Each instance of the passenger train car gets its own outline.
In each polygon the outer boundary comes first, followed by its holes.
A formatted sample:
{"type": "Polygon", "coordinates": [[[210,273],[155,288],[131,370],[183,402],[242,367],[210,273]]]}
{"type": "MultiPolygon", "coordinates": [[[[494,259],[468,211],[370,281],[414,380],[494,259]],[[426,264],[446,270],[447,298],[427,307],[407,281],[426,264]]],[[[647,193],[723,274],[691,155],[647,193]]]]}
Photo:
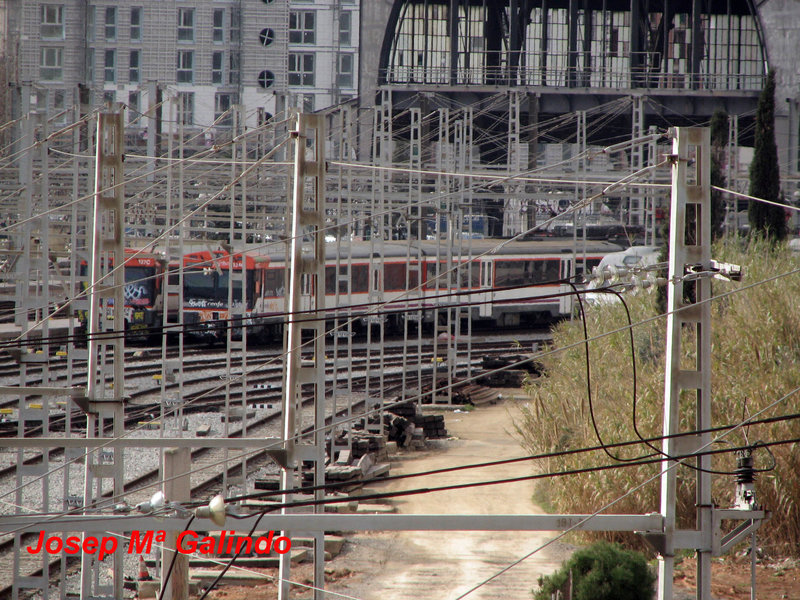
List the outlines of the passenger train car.
{"type": "MultiPolygon", "coordinates": [[[[215,339],[223,337],[228,323],[232,324],[237,337],[241,335],[241,324],[250,318],[264,313],[263,299],[269,257],[249,254],[230,254],[223,250],[191,252],[183,257],[183,296],[184,322],[189,333],[194,336],[215,339]]],[[[176,270],[173,265],[170,269],[170,279],[177,284],[176,270]]]]}
{"type": "MultiPolygon", "coordinates": [[[[133,249],[125,249],[124,278],[124,327],[126,335],[135,337],[137,333],[147,337],[157,331],[161,324],[163,306],[162,297],[162,283],[165,263],[162,254],[146,252],[133,249]]],[[[80,309],[77,315],[82,329],[86,329],[87,312],[80,309]]],[[[87,277],[88,267],[86,260],[80,263],[80,276],[87,277]]]]}
{"type": "MultiPolygon", "coordinates": [[[[401,329],[405,321],[432,325],[436,310],[460,305],[471,319],[507,327],[570,315],[574,299],[565,280],[597,266],[605,255],[621,250],[619,246],[605,241],[580,241],[574,251],[572,239],[545,238],[526,241],[475,239],[468,241],[470,258],[446,256],[446,247],[430,241],[405,243],[384,242],[382,247],[370,242],[327,243],[325,273],[326,316],[331,325],[336,318],[353,318],[361,327],[380,322],[390,328],[401,329]],[[386,308],[373,309],[380,303],[389,303],[386,308]]],[[[237,338],[246,323],[249,339],[279,339],[284,324],[287,268],[283,244],[231,255],[225,250],[207,250],[188,253],[183,258],[183,318],[188,336],[222,342],[229,326],[237,338]]],[[[140,255],[126,262],[126,328],[146,330],[152,335],[160,331],[164,304],[162,300],[163,262],[157,255],[140,255]]],[[[175,322],[180,281],[178,264],[169,264],[168,322],[175,322]]]]}
{"type": "MultiPolygon", "coordinates": [[[[363,326],[379,318],[390,327],[401,327],[404,319],[413,319],[422,311],[423,323],[432,323],[434,309],[468,304],[470,319],[493,322],[499,326],[508,326],[567,315],[571,312],[573,298],[568,295],[556,298],[551,295],[571,291],[562,280],[592,269],[607,254],[621,250],[620,246],[604,241],[578,241],[579,250],[573,251],[573,239],[546,238],[527,241],[513,241],[489,239],[469,240],[471,259],[447,257],[444,248],[434,242],[384,243],[380,250],[369,242],[352,242],[342,256],[338,256],[336,243],[328,244],[325,272],[326,309],[330,319],[364,313],[376,302],[389,302],[387,309],[361,319],[363,326]],[[382,266],[374,257],[382,255],[382,266]]],[[[266,272],[262,306],[264,311],[256,320],[274,335],[283,321],[286,267],[283,254],[272,255],[266,272]]]]}

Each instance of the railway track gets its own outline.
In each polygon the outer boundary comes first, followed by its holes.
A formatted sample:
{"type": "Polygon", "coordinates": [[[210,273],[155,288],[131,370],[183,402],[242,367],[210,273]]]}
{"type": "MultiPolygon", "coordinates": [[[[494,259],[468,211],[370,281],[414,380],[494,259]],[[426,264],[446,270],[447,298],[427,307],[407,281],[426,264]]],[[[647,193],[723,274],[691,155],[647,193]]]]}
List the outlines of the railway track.
{"type": "MultiPolygon", "coordinates": [[[[216,448],[198,448],[192,452],[193,475],[191,481],[193,498],[198,498],[211,490],[218,490],[224,477],[241,479],[241,461],[230,457],[226,464],[225,450],[216,448]]],[[[191,384],[199,400],[193,402],[190,396],[183,410],[203,412],[218,411],[225,406],[225,391],[208,391],[221,385],[218,373],[192,378],[191,384]]],[[[248,391],[248,404],[264,403],[279,406],[281,367],[277,360],[275,366],[261,373],[248,375],[248,386],[259,387],[254,391],[248,391]]],[[[387,348],[381,362],[384,397],[399,392],[403,379],[401,368],[403,364],[402,349],[387,348]]],[[[145,414],[151,414],[161,409],[161,403],[148,402],[147,398],[161,393],[160,385],[138,390],[131,394],[131,402],[126,413],[126,428],[135,427],[145,414]]],[[[133,505],[148,498],[159,481],[158,469],[152,469],[125,482],[126,501],[133,505]]],[[[251,437],[278,437],[280,410],[274,409],[246,422],[246,436],[251,437]]],[[[366,349],[355,352],[351,367],[354,392],[365,387],[367,374],[377,368],[381,357],[372,355],[371,364],[367,366],[366,349]]],[[[226,358],[208,356],[206,351],[206,356],[193,358],[186,362],[184,371],[208,370],[226,358]]],[[[515,351],[507,342],[501,343],[473,343],[473,351],[483,355],[515,351]]],[[[22,553],[18,572],[32,575],[41,568],[41,557],[29,557],[22,553]]],[[[270,461],[264,450],[246,457],[247,475],[270,461]]],[[[134,364],[129,368],[141,373],[140,377],[151,377],[161,372],[163,368],[160,362],[156,365],[134,364]]],[[[418,362],[424,365],[427,378],[433,373],[432,344],[426,344],[418,362]]],[[[9,596],[14,575],[10,571],[6,573],[0,572],[0,600],[9,596]]],[[[12,564],[13,539],[0,543],[0,564],[12,564]]],[[[16,464],[0,470],[0,489],[6,489],[10,481],[16,479],[16,464]]],[[[338,381],[338,376],[328,360],[327,381],[338,381]]],[[[239,383],[231,381],[228,396],[234,396],[241,391],[239,383]]],[[[58,558],[51,563],[49,572],[58,576],[61,563],[58,558]]],[[[63,456],[63,449],[50,450],[50,461],[63,456]]],[[[379,377],[371,376],[370,390],[378,389],[379,377]]],[[[40,454],[25,460],[26,465],[43,460],[40,454]]],[[[231,437],[241,436],[244,432],[240,429],[228,432],[231,437]]],[[[406,387],[416,388],[417,384],[406,376],[406,387]]],[[[231,368],[241,367],[241,360],[231,360],[231,368]]],[[[417,369],[417,363],[409,364],[407,357],[405,364],[406,368],[417,369]]],[[[266,352],[258,357],[267,360],[275,357],[266,352]]],[[[23,536],[23,544],[27,544],[34,536],[23,536]]],[[[363,401],[352,408],[359,411],[363,406],[363,401]]],[[[306,409],[304,413],[305,420],[312,418],[306,409]]],[[[248,366],[258,361],[248,357],[248,366]]]]}

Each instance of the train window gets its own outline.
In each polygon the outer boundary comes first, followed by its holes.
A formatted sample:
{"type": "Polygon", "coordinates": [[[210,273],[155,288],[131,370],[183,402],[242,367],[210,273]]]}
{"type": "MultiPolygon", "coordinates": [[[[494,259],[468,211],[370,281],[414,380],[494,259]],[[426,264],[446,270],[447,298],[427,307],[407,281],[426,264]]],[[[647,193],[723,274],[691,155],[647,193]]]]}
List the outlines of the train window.
{"type": "Polygon", "coordinates": [[[125,271],[125,285],[124,292],[125,304],[129,306],[147,306],[152,304],[154,300],[155,282],[155,267],[136,267],[126,266],[125,271]]]}
{"type": "Polygon", "coordinates": [[[518,260],[496,261],[495,266],[495,286],[502,287],[550,283],[560,279],[560,261],[556,259],[541,259],[539,260],[518,260]]]}
{"type": "Polygon", "coordinates": [[[186,269],[184,272],[184,295],[186,299],[215,299],[215,290],[214,277],[203,272],[203,270],[196,270],[186,269]]]}
{"type": "Polygon", "coordinates": [[[331,295],[335,293],[336,279],[336,266],[328,266],[325,270],[325,294],[331,295]]]}
{"type": "MultiPolygon", "coordinates": [[[[426,266],[427,278],[427,282],[426,287],[433,289],[438,289],[457,288],[460,276],[460,284],[462,288],[467,288],[471,286],[467,281],[469,268],[465,261],[458,266],[454,261],[448,268],[447,261],[440,261],[439,277],[436,276],[436,262],[428,262],[426,266]],[[437,286],[437,278],[439,282],[437,286]]],[[[479,283],[479,271],[477,266],[473,266],[471,276],[473,286],[477,287],[479,283]]]]}
{"type": "Polygon", "coordinates": [[[264,297],[281,297],[285,295],[285,286],[284,282],[285,278],[285,272],[283,268],[271,268],[266,270],[264,286],[264,297]]]}
{"type": "MultiPolygon", "coordinates": [[[[224,271],[217,275],[217,291],[216,289],[217,298],[223,300],[227,300],[228,296],[229,278],[229,271],[224,271]]],[[[238,273],[237,273],[232,282],[233,288],[233,302],[242,302],[242,282],[238,273]]]]}
{"type": "MultiPolygon", "coordinates": [[[[586,272],[590,274],[594,267],[598,266],[601,260],[600,258],[589,258],[587,257],[585,261],[586,267],[586,272]]],[[[576,275],[580,275],[584,273],[584,267],[583,269],[584,262],[582,258],[578,258],[576,262],[576,266],[575,271],[576,275]]]]}
{"type": "Polygon", "coordinates": [[[369,273],[368,265],[364,264],[352,265],[352,278],[351,285],[352,293],[368,293],[369,273]]]}
{"type": "MultiPolygon", "coordinates": [[[[384,291],[402,291],[406,290],[406,263],[384,263],[384,291]]],[[[412,270],[410,273],[412,280],[416,278],[416,272],[412,270]]],[[[410,287],[416,287],[417,284],[411,280],[410,287]]]]}
{"type": "Polygon", "coordinates": [[[461,288],[475,288],[480,287],[480,263],[473,261],[464,261],[459,268],[459,273],[461,280],[461,288]]]}

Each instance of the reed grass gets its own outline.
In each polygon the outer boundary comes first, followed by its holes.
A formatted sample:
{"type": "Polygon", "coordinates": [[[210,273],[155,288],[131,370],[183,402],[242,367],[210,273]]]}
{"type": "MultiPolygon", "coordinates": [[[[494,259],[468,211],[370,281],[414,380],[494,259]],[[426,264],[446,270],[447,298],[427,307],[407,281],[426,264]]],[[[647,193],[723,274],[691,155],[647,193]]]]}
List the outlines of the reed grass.
{"type": "MultiPolygon", "coordinates": [[[[733,423],[757,412],[800,385],[800,274],[795,274],[727,296],[712,303],[712,419],[714,425],[733,423]]],[[[583,345],[569,347],[584,338],[580,320],[559,324],[554,330],[554,346],[568,349],[543,358],[549,376],[527,383],[532,400],[520,413],[515,426],[522,445],[533,454],[598,445],[598,441],[591,425],[583,345]]],[[[633,385],[630,337],[622,331],[590,343],[591,387],[594,412],[604,443],[636,439],[633,424],[633,385]]],[[[774,447],[775,469],[756,475],[757,501],[772,513],[759,532],[760,544],[769,554],[800,557],[800,446],[793,444],[774,447]]],[[[581,513],[594,511],[658,472],[659,465],[647,465],[551,479],[540,492],[558,512],[581,513]]],[[[638,387],[636,397],[637,427],[644,437],[661,435],[664,391],[665,318],[634,327],[633,351],[636,359],[638,387]]],[[[718,260],[741,264],[746,278],[743,283],[713,281],[714,296],[800,267],[800,259],[784,247],[756,240],[725,239],[715,246],[714,255],[718,260]]],[[[750,427],[725,438],[734,445],[800,437],[800,421],[787,421],[750,427]]],[[[622,304],[587,307],[586,321],[590,337],[625,327],[627,322],[622,304]]],[[[695,527],[694,470],[678,467],[678,503],[679,527],[695,527]]],[[[645,513],[659,510],[659,479],[617,503],[610,513],[645,513]]],[[[549,471],[568,470],[613,462],[602,451],[551,459],[540,468],[549,471]]],[[[719,507],[732,506],[735,488],[734,476],[713,476],[713,499],[719,507]]],[[[655,315],[654,295],[625,297],[635,323],[655,315]]],[[[681,430],[694,428],[695,397],[688,394],[680,400],[681,430]]],[[[761,416],[774,416],[798,412],[800,396],[796,394],[761,416]]],[[[712,469],[733,472],[736,457],[727,453],[712,457],[712,469]]],[[[625,459],[651,453],[644,446],[613,451],[625,459]]],[[[602,538],[641,546],[632,535],[600,534],[602,538]]],[[[762,448],[755,453],[756,467],[767,468],[772,461],[762,448]]],[[[691,347],[693,331],[686,331],[683,348],[691,347]]],[[[681,363],[692,366],[696,357],[689,355],[681,363]]]]}

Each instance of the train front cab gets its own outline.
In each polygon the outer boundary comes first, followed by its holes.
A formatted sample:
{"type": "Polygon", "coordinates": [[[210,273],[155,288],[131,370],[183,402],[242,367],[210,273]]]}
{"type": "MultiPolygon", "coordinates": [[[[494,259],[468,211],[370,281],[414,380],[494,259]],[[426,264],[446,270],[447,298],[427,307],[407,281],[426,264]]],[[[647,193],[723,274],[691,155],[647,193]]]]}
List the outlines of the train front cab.
{"type": "Polygon", "coordinates": [[[261,338],[263,326],[253,315],[263,312],[263,297],[265,286],[265,274],[270,260],[266,257],[237,254],[233,255],[233,279],[230,278],[231,255],[221,249],[212,252],[204,251],[189,253],[184,258],[183,289],[184,318],[185,328],[188,337],[214,343],[223,341],[231,327],[233,339],[241,339],[244,326],[248,328],[248,336],[261,338]],[[238,274],[245,270],[243,277],[238,274]]]}
{"type": "MultiPolygon", "coordinates": [[[[161,324],[160,319],[163,303],[161,284],[164,267],[163,257],[159,254],[146,253],[133,249],[125,249],[124,278],[124,329],[126,340],[146,341],[158,336],[161,324]]],[[[77,316],[81,330],[86,331],[88,315],[87,310],[77,310],[77,316]]],[[[88,278],[88,263],[82,260],[79,267],[80,278],[88,278]]],[[[80,286],[85,290],[87,285],[84,283],[80,286]]]]}

